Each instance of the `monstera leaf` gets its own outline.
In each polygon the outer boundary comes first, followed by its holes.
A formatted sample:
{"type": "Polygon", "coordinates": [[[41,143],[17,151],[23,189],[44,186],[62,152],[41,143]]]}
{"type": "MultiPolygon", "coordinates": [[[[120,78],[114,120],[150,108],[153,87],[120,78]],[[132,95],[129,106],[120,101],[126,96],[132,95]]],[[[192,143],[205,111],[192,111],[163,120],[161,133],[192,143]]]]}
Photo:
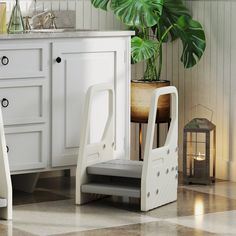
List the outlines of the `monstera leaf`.
{"type": "Polygon", "coordinates": [[[111,1],[109,0],[91,0],[92,5],[96,8],[99,8],[104,10],[108,10],[108,3],[111,1]]]}
{"type": "Polygon", "coordinates": [[[135,63],[151,58],[157,54],[158,52],[158,42],[154,40],[150,40],[141,38],[137,36],[136,36],[132,38],[131,43],[131,51],[132,61],[135,63]]]}
{"type": "Polygon", "coordinates": [[[202,56],[204,52],[206,45],[206,41],[204,32],[200,23],[192,19],[191,17],[187,16],[181,16],[178,20],[176,25],[176,29],[181,40],[183,45],[183,50],[181,58],[181,60],[186,68],[188,68],[193,67],[202,56]]]}
{"type": "MultiPolygon", "coordinates": [[[[164,33],[169,27],[177,22],[180,16],[187,15],[185,16],[190,16],[190,13],[188,9],[184,5],[182,0],[164,0],[163,6],[162,13],[160,17],[160,21],[158,25],[160,28],[160,35],[158,35],[159,40],[164,33]]],[[[172,41],[178,38],[178,33],[177,33],[175,28],[172,28],[167,36],[164,41],[166,42],[169,39],[173,40],[172,41]]]]}
{"type": "Polygon", "coordinates": [[[121,21],[127,25],[131,26],[142,27],[150,27],[156,24],[157,23],[162,12],[162,10],[163,0],[112,0],[111,3],[111,8],[114,12],[121,20],[121,21]]]}
{"type": "Polygon", "coordinates": [[[162,54],[159,52],[161,43],[168,41],[169,39],[173,40],[180,38],[183,44],[183,51],[181,59],[186,69],[195,65],[202,56],[206,46],[205,34],[200,23],[192,19],[189,11],[183,3],[183,0],[90,0],[95,7],[106,10],[111,9],[115,14],[123,23],[136,29],[136,36],[132,40],[132,58],[133,62],[137,62],[159,56],[159,61],[162,62],[162,54]],[[157,40],[151,39],[153,34],[149,35],[148,30],[152,29],[157,40]]]}
{"type": "Polygon", "coordinates": [[[162,10],[163,0],[91,0],[92,4],[97,8],[102,8],[100,9],[108,10],[108,5],[113,10],[116,16],[118,16],[123,23],[129,26],[144,27],[150,27],[156,24],[161,14],[162,10]]]}

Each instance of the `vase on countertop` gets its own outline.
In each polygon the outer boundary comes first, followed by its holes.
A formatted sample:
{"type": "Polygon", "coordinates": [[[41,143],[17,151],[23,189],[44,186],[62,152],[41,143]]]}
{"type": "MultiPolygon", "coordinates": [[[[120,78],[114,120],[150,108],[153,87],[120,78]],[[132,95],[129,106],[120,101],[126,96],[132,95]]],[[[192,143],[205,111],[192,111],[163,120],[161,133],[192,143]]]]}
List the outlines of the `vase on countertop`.
{"type": "Polygon", "coordinates": [[[24,24],[22,15],[20,7],[19,2],[20,1],[16,0],[16,2],[12,10],[11,16],[10,19],[8,26],[8,33],[23,33],[24,31],[24,24]]]}

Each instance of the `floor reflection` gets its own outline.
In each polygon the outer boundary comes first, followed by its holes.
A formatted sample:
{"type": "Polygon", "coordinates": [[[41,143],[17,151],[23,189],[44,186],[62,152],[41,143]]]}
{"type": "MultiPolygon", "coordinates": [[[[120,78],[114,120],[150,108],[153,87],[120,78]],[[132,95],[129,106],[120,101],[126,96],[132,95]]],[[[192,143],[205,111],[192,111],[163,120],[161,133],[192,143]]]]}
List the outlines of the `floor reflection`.
{"type": "Polygon", "coordinates": [[[86,236],[94,236],[107,235],[111,236],[130,235],[154,236],[159,235],[163,236],[168,235],[174,236],[185,235],[197,236],[202,235],[218,235],[215,233],[210,233],[205,224],[206,217],[210,214],[214,214],[216,224],[221,222],[220,217],[216,214],[224,214],[226,231],[232,232],[236,232],[236,229],[229,229],[235,225],[230,225],[227,219],[227,215],[231,212],[230,216],[235,215],[233,210],[236,210],[236,197],[232,198],[227,197],[227,191],[233,196],[235,184],[227,182],[221,182],[217,183],[213,186],[180,186],[178,190],[178,201],[156,209],[146,213],[140,211],[140,202],[136,199],[130,199],[130,202],[121,198],[105,198],[80,207],[74,205],[75,183],[74,178],[60,178],[42,179],[38,184],[36,190],[33,194],[29,194],[17,191],[14,191],[14,217],[13,222],[0,221],[0,236],[10,236],[15,235],[19,236],[46,235],[64,235],[73,236],[77,235],[86,236]],[[190,220],[191,224],[187,222],[190,220]]]}

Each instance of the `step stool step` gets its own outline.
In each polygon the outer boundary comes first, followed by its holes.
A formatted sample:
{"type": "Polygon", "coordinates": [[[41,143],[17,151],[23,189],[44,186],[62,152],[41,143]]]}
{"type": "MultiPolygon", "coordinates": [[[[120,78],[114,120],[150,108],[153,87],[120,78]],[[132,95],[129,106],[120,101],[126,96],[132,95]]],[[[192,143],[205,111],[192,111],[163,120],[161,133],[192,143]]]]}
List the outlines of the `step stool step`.
{"type": "Polygon", "coordinates": [[[81,191],[84,193],[89,193],[107,195],[118,196],[122,196],[131,197],[140,198],[141,194],[141,192],[140,187],[130,186],[123,185],[119,184],[111,184],[93,183],[88,183],[90,184],[85,184],[81,186],[81,191]]]}
{"type": "Polygon", "coordinates": [[[142,171],[142,162],[140,161],[136,161],[119,159],[116,159],[109,161],[95,164],[88,167],[87,168],[87,172],[88,174],[99,175],[116,176],[120,177],[139,178],[141,179],[142,171]]]}
{"type": "Polygon", "coordinates": [[[7,200],[2,198],[0,198],[0,208],[5,207],[7,207],[7,200]]]}

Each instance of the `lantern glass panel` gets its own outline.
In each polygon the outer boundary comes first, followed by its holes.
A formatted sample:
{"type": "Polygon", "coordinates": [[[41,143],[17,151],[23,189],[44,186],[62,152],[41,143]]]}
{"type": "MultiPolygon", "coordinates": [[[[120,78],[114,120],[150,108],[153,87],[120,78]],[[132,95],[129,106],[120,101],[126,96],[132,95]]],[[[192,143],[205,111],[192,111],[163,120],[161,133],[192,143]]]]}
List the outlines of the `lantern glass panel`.
{"type": "Polygon", "coordinates": [[[190,132],[187,135],[187,175],[192,177],[201,178],[205,178],[206,157],[206,133],[190,132]]]}
{"type": "Polygon", "coordinates": [[[200,155],[205,155],[206,142],[205,135],[204,133],[188,133],[187,142],[187,154],[188,156],[192,155],[193,158],[198,157],[200,155]]]}
{"type": "Polygon", "coordinates": [[[195,132],[189,132],[187,133],[188,137],[187,135],[187,140],[190,141],[191,139],[191,135],[192,137],[192,141],[194,142],[198,142],[196,141],[201,142],[205,142],[205,133],[195,132]]]}

